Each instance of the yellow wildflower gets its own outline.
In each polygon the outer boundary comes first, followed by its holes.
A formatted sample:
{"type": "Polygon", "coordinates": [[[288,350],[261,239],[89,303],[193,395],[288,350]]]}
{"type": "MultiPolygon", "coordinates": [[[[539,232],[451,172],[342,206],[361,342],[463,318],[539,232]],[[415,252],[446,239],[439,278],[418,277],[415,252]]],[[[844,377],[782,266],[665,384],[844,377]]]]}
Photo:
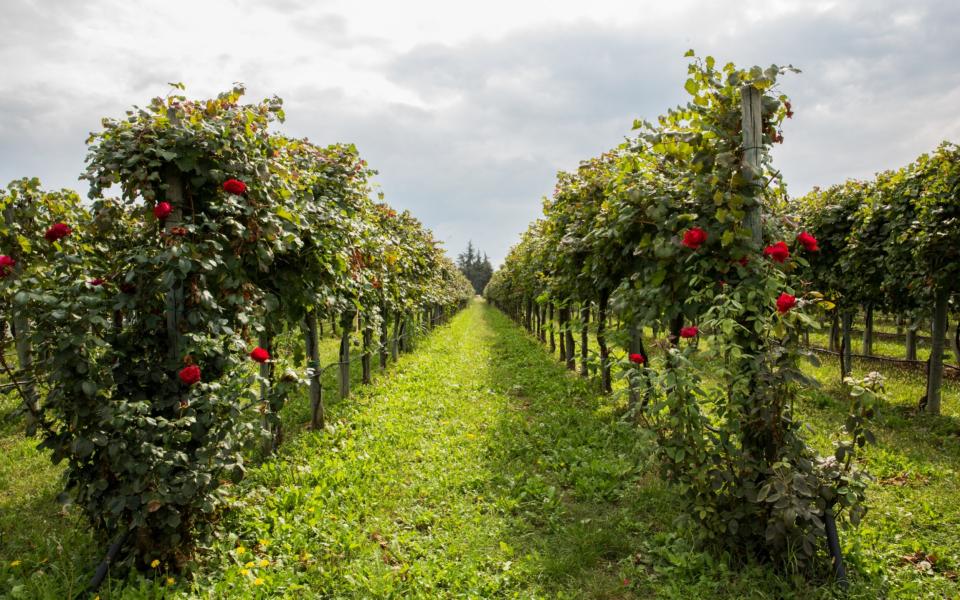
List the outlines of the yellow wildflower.
{"type": "Polygon", "coordinates": [[[15,560],[10,563],[11,568],[12,567],[16,567],[23,563],[22,562],[21,560],[15,560]]]}
{"type": "Polygon", "coordinates": [[[167,577],[166,581],[166,585],[169,586],[175,585],[176,581],[175,579],[171,577],[167,577]]]}
{"type": "Polygon", "coordinates": [[[253,583],[256,587],[257,586],[263,585],[264,581],[263,579],[258,577],[258,578],[255,579],[253,583]]]}
{"type": "Polygon", "coordinates": [[[245,576],[249,575],[250,571],[248,571],[250,570],[245,568],[240,570],[240,574],[244,576],[245,576]]]}
{"type": "Polygon", "coordinates": [[[243,565],[247,568],[251,568],[255,566],[255,564],[253,561],[249,561],[243,565]]]}
{"type": "Polygon", "coordinates": [[[267,560],[264,559],[259,562],[259,566],[262,567],[266,567],[270,564],[268,560],[267,560]]]}
{"type": "Polygon", "coordinates": [[[160,561],[158,559],[154,559],[150,564],[151,568],[157,569],[156,568],[160,565],[160,561]]]}
{"type": "Polygon", "coordinates": [[[236,551],[238,555],[243,555],[246,551],[245,547],[241,546],[237,547],[236,551]]]}
{"type": "Polygon", "coordinates": [[[267,547],[270,543],[270,541],[266,539],[261,539],[260,538],[259,543],[262,547],[267,547]]]}

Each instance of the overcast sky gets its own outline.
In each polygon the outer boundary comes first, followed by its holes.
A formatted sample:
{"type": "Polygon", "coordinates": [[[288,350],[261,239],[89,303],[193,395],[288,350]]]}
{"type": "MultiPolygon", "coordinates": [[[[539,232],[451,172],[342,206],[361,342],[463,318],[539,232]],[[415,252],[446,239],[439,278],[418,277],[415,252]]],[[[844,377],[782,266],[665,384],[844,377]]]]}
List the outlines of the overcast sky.
{"type": "Polygon", "coordinates": [[[359,2],[312,0],[243,1],[3,0],[0,30],[0,183],[24,176],[39,176],[48,187],[68,187],[87,193],[78,178],[84,163],[86,138],[104,116],[121,116],[126,108],[169,93],[167,82],[184,82],[191,97],[210,97],[239,81],[247,84],[249,101],[277,94],[285,100],[288,119],[282,130],[318,143],[354,142],[379,174],[376,180],[393,206],[412,210],[455,255],[471,239],[497,263],[540,210],[541,197],[552,192],[555,173],[620,143],[636,117],[651,119],[685,99],[686,49],[744,66],[792,63],[804,72],[784,78],[780,87],[793,99],[795,117],[785,127],[785,144],[776,148],[775,159],[793,194],[905,164],[943,139],[960,140],[960,1],[898,2],[883,0],[789,1],[738,2],[672,0],[644,2],[486,0],[482,2],[425,1],[359,2]]]}

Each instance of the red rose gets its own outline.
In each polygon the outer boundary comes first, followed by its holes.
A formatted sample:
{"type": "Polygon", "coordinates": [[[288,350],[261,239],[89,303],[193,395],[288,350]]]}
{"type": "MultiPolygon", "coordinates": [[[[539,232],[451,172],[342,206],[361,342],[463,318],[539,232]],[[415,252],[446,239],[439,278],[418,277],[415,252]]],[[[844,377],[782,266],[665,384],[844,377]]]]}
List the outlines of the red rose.
{"type": "Polygon", "coordinates": [[[200,381],[201,377],[201,373],[199,367],[196,365],[188,365],[179,371],[178,375],[182,383],[188,386],[190,386],[200,381]]]}
{"type": "Polygon", "coordinates": [[[818,242],[814,236],[803,230],[797,237],[797,239],[804,248],[809,252],[815,252],[819,251],[818,242]]]}
{"type": "Polygon", "coordinates": [[[271,357],[268,351],[264,348],[257,346],[249,355],[251,359],[259,363],[263,363],[270,359],[271,357]]]}
{"type": "Polygon", "coordinates": [[[782,314],[784,314],[797,305],[797,301],[795,296],[783,292],[777,299],[776,303],[778,311],[782,314]]]}
{"type": "Polygon", "coordinates": [[[685,327],[681,328],[680,333],[680,338],[691,338],[695,337],[698,333],[698,327],[694,326],[685,327]]]}
{"type": "Polygon", "coordinates": [[[0,278],[5,277],[11,274],[16,263],[16,262],[12,257],[5,255],[0,255],[0,278]]]}
{"type": "Polygon", "coordinates": [[[737,261],[740,265],[746,267],[750,260],[748,256],[744,256],[737,261]]]}
{"type": "Polygon", "coordinates": [[[699,227],[693,227],[693,228],[686,230],[683,235],[682,244],[687,247],[696,250],[707,240],[707,232],[699,227]]]}
{"type": "Polygon", "coordinates": [[[93,286],[99,286],[103,284],[104,280],[100,277],[89,280],[88,283],[93,286]]]}
{"type": "Polygon", "coordinates": [[[55,242],[71,234],[72,232],[71,228],[67,225],[63,223],[56,223],[48,228],[44,237],[49,242],[55,242]]]}
{"type": "Polygon", "coordinates": [[[169,203],[164,201],[157,204],[153,209],[153,213],[155,217],[159,220],[163,220],[170,215],[173,209],[169,203]]]}
{"type": "Polygon", "coordinates": [[[643,364],[647,361],[644,355],[639,353],[631,353],[629,356],[629,360],[635,364],[643,364]]]}
{"type": "Polygon", "coordinates": [[[781,241],[766,247],[763,252],[767,256],[779,263],[784,263],[789,256],[789,249],[785,242],[781,241]]]}
{"type": "Polygon", "coordinates": [[[223,183],[223,189],[228,193],[236,195],[240,195],[244,194],[247,190],[247,186],[241,181],[234,179],[229,179],[223,183]]]}

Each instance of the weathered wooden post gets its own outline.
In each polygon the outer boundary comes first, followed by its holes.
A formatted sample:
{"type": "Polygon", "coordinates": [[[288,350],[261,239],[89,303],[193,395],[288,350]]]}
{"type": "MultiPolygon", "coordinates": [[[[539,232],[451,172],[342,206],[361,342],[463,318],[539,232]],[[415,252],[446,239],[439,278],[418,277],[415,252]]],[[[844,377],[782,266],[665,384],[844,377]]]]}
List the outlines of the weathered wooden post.
{"type": "Polygon", "coordinates": [[[570,308],[567,306],[561,309],[561,318],[563,322],[562,326],[564,338],[565,360],[567,369],[572,370],[576,370],[575,357],[575,345],[573,333],[571,326],[570,308]]]}
{"type": "Polygon", "coordinates": [[[541,304],[539,308],[539,322],[540,324],[539,339],[541,343],[546,343],[546,326],[547,328],[546,317],[547,311],[546,307],[541,304]]]}
{"type": "Polygon", "coordinates": [[[939,415],[941,411],[941,390],[943,375],[943,365],[945,338],[947,333],[949,292],[942,288],[935,291],[933,320],[931,328],[932,332],[931,349],[928,365],[928,372],[926,396],[926,412],[932,415],[939,415]]]}
{"type": "Polygon", "coordinates": [[[917,332],[919,324],[916,320],[911,320],[906,326],[905,337],[906,359],[909,360],[917,360],[917,332]]]}
{"type": "Polygon", "coordinates": [[[851,330],[852,326],[853,312],[848,310],[841,315],[841,345],[840,358],[841,380],[851,374],[852,365],[851,330]]]}
{"type": "Polygon", "coordinates": [[[385,370],[387,368],[387,364],[389,348],[389,335],[388,330],[389,316],[389,312],[384,303],[381,310],[380,333],[380,338],[379,357],[381,370],[385,370]]]}
{"type": "Polygon", "coordinates": [[[325,418],[322,394],[320,362],[319,357],[319,343],[318,320],[315,310],[311,310],[307,314],[303,325],[307,359],[308,359],[309,392],[311,409],[311,428],[315,430],[322,429],[325,425],[325,418]]]}
{"type": "MultiPolygon", "coordinates": [[[[637,325],[630,325],[630,337],[628,347],[628,354],[639,354],[647,358],[643,344],[642,334],[643,330],[641,326],[637,325]]],[[[640,401],[640,392],[636,388],[634,378],[630,378],[628,381],[630,385],[629,396],[629,402],[631,407],[635,407],[640,401]]],[[[642,374],[645,364],[641,364],[636,367],[638,374],[642,374]]]]}
{"type": "Polygon", "coordinates": [[[565,312],[563,308],[557,307],[557,320],[559,344],[559,360],[562,362],[566,360],[566,346],[564,330],[565,324],[564,318],[565,312]]]}
{"type": "Polygon", "coordinates": [[[955,332],[951,342],[951,346],[956,360],[957,366],[960,367],[960,322],[958,322],[955,328],[955,332]]]}
{"type": "MultiPolygon", "coordinates": [[[[748,186],[752,187],[757,181],[761,174],[761,151],[763,147],[761,92],[752,85],[745,85],[741,89],[742,123],[741,121],[743,146],[744,152],[741,165],[741,173],[748,186]]],[[[762,208],[758,200],[749,204],[742,224],[750,230],[752,243],[757,248],[762,247],[762,208]]]]}
{"type": "Polygon", "coordinates": [[[607,347],[605,334],[606,330],[606,316],[609,294],[602,290],[599,295],[596,321],[597,337],[601,366],[601,386],[604,393],[612,392],[611,367],[609,363],[609,351],[607,347]]]}
{"type": "Polygon", "coordinates": [[[373,333],[369,317],[369,315],[365,315],[363,319],[362,340],[362,353],[361,357],[362,373],[362,382],[365,386],[372,382],[372,341],[373,333]]]}
{"type": "Polygon", "coordinates": [[[397,361],[400,348],[403,318],[402,317],[402,311],[396,311],[394,314],[394,320],[393,333],[390,352],[391,352],[391,359],[394,363],[397,361]]]}
{"type": "MultiPolygon", "coordinates": [[[[174,163],[167,163],[162,169],[162,178],[166,188],[165,193],[165,201],[169,203],[172,209],[164,221],[164,230],[167,235],[172,235],[172,229],[182,227],[184,202],[186,197],[184,184],[181,173],[174,163]]],[[[169,357],[174,364],[182,359],[181,339],[179,325],[180,321],[184,316],[184,295],[182,283],[176,283],[166,292],[165,301],[165,312],[167,327],[169,357]]],[[[171,107],[167,112],[170,120],[173,124],[178,122],[175,110],[171,107]]],[[[170,248],[175,254],[178,250],[179,246],[175,245],[170,248]]]]}
{"type": "Polygon", "coordinates": [[[865,313],[863,334],[862,335],[862,354],[866,356],[873,356],[872,347],[874,328],[874,308],[872,303],[867,303],[864,307],[865,313]]]}
{"type": "Polygon", "coordinates": [[[351,307],[343,312],[341,316],[341,328],[342,332],[341,339],[339,357],[339,390],[341,399],[347,398],[350,394],[350,337],[352,329],[352,324],[356,315],[356,309],[351,307]]]}
{"type": "MultiPolygon", "coordinates": [[[[279,422],[275,424],[271,423],[273,417],[279,419],[279,415],[273,415],[273,410],[271,394],[272,389],[274,365],[271,360],[259,364],[260,386],[260,400],[263,406],[262,419],[262,428],[268,432],[269,436],[265,443],[264,449],[267,454],[271,453],[276,449],[281,435],[279,422]]],[[[272,335],[268,325],[259,336],[258,345],[273,356],[272,335]]]]}
{"type": "Polygon", "coordinates": [[[588,377],[588,347],[590,306],[589,301],[584,300],[581,305],[580,310],[581,339],[580,348],[580,368],[579,375],[584,378],[588,377]]]}
{"type": "Polygon", "coordinates": [[[554,306],[551,301],[548,306],[548,313],[549,335],[549,348],[551,355],[556,351],[556,347],[554,325],[554,306]]]}

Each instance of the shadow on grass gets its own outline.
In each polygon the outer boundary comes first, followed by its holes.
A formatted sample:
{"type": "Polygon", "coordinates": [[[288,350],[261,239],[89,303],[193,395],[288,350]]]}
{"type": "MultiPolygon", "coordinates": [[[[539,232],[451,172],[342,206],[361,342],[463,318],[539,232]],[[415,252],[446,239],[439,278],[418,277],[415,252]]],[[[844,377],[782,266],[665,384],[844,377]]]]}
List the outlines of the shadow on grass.
{"type": "Polygon", "coordinates": [[[675,513],[669,491],[654,478],[644,477],[644,464],[649,447],[632,427],[615,419],[608,397],[598,396],[590,382],[572,376],[559,361],[551,360],[539,344],[493,309],[483,313],[493,333],[493,357],[488,385],[509,397],[506,412],[495,416],[488,433],[489,459],[500,480],[494,482],[511,504],[515,529],[509,537],[524,542],[516,553],[529,555],[545,589],[555,593],[563,590],[583,598],[621,598],[633,596],[620,573],[620,563],[632,559],[644,538],[669,525],[675,513]]]}

